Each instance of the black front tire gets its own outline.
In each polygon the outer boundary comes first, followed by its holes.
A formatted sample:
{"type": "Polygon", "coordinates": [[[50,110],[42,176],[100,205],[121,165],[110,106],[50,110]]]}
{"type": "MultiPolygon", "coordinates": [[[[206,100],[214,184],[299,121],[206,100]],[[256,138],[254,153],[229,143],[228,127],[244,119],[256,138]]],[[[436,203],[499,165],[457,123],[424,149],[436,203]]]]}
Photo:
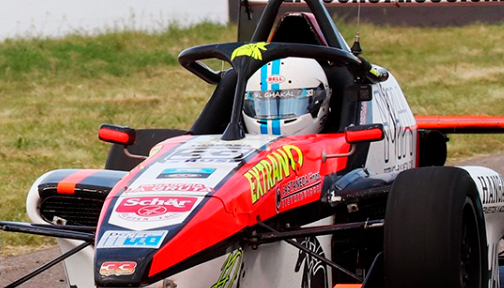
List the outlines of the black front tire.
{"type": "Polygon", "coordinates": [[[462,169],[453,167],[426,167],[406,171],[398,175],[389,195],[385,220],[384,243],[384,259],[385,287],[390,288],[426,288],[449,287],[486,288],[488,284],[488,252],[482,205],[474,182],[468,172],[462,169]]]}

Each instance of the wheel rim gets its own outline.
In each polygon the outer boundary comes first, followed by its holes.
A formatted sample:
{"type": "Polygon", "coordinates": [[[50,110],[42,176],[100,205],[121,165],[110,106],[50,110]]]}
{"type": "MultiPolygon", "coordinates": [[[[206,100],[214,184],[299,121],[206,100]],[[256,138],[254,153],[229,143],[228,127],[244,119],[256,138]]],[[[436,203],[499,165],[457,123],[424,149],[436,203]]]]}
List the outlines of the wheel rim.
{"type": "Polygon", "coordinates": [[[461,258],[460,277],[461,287],[467,288],[480,287],[482,271],[482,260],[480,246],[480,233],[475,210],[471,200],[467,198],[464,208],[462,223],[461,244],[461,258]]]}

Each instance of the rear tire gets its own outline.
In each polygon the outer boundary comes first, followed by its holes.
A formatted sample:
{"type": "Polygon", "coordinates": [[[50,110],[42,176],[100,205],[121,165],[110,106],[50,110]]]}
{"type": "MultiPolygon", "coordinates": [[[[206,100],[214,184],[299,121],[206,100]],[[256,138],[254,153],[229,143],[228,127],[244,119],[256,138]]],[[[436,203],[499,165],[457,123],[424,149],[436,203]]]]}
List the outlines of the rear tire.
{"type": "Polygon", "coordinates": [[[384,259],[385,287],[390,288],[426,288],[449,287],[486,288],[488,284],[488,252],[482,205],[474,182],[468,172],[462,169],[453,167],[426,167],[405,171],[399,175],[391,189],[388,200],[385,220],[384,243],[384,259]]]}

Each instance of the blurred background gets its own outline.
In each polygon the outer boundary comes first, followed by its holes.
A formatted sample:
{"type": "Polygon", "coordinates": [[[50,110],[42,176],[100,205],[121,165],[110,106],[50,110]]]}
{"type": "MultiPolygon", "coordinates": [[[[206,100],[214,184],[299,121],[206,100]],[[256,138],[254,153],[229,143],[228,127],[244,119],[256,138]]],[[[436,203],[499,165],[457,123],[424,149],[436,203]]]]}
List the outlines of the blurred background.
{"type": "Polygon", "coordinates": [[[43,37],[50,36],[57,37],[69,34],[79,33],[84,34],[96,34],[111,30],[123,29],[149,31],[159,31],[165,28],[170,23],[176,22],[183,26],[191,25],[204,20],[223,24],[228,22],[229,17],[228,0],[191,0],[185,1],[163,0],[88,0],[84,1],[76,0],[4,0],[0,5],[0,39],[16,37],[43,37]]]}
{"type": "MultiPolygon", "coordinates": [[[[0,40],[16,37],[59,37],[65,35],[77,33],[86,34],[96,34],[111,30],[123,29],[147,31],[161,31],[168,25],[175,22],[182,26],[188,26],[203,21],[209,21],[222,24],[229,22],[236,23],[240,13],[239,6],[240,0],[191,0],[185,1],[163,0],[90,0],[86,1],[70,0],[6,0],[1,2],[0,17],[0,40]]],[[[361,15],[361,20],[368,23],[397,25],[420,26],[456,26],[477,23],[497,23],[502,21],[504,14],[504,5],[498,5],[494,1],[479,5],[447,5],[434,7],[426,5],[412,5],[404,4],[400,6],[372,4],[362,8],[361,15]]],[[[357,5],[335,7],[329,9],[336,17],[354,22],[357,15],[357,5]]],[[[256,22],[263,9],[253,8],[256,22]]]]}
{"type": "MultiPolygon", "coordinates": [[[[29,221],[25,209],[26,196],[32,183],[47,171],[62,168],[103,168],[110,145],[100,142],[96,136],[101,123],[127,125],[134,128],[161,128],[188,129],[196,119],[214,89],[181,67],[176,58],[183,49],[196,45],[237,41],[238,30],[245,41],[259,20],[261,9],[253,6],[249,25],[237,25],[238,16],[249,17],[245,9],[239,10],[239,0],[2,0],[0,4],[0,220],[29,221]]],[[[362,48],[366,59],[388,69],[398,80],[414,113],[418,115],[459,115],[504,116],[504,47],[504,5],[494,5],[495,1],[478,5],[458,5],[432,6],[417,4],[396,6],[368,5],[361,8],[361,24],[356,26],[357,6],[339,6],[330,10],[341,33],[351,45],[356,30],[360,30],[362,48]]],[[[448,144],[450,163],[460,163],[472,157],[483,156],[487,159],[504,159],[504,137],[500,135],[452,135],[448,144]]],[[[0,237],[0,257],[18,255],[56,245],[53,239],[36,236],[1,232],[0,237]]],[[[24,258],[2,261],[1,286],[9,282],[5,273],[22,272],[29,268],[19,264],[44,261],[29,254],[24,258]]],[[[48,279],[64,282],[61,269],[57,277],[49,274],[48,279]]],[[[57,287],[53,282],[48,282],[47,287],[57,287]]]]}

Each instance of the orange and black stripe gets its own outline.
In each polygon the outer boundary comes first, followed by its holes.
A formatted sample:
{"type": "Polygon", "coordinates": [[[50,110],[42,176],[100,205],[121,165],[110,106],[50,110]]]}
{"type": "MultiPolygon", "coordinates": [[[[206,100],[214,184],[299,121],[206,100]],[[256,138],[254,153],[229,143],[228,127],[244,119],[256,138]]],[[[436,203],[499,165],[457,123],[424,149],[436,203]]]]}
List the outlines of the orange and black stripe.
{"type": "Polygon", "coordinates": [[[128,173],[124,171],[89,169],[75,170],[77,169],[62,169],[60,170],[56,170],[49,174],[38,186],[39,196],[43,198],[49,196],[59,195],[78,196],[92,195],[94,197],[105,198],[118,181],[120,181],[128,173]]]}
{"type": "Polygon", "coordinates": [[[76,185],[89,176],[90,176],[102,170],[98,170],[86,169],[84,170],[78,170],[74,173],[69,175],[58,183],[56,191],[57,191],[57,194],[74,194],[75,192],[76,185]]]}

